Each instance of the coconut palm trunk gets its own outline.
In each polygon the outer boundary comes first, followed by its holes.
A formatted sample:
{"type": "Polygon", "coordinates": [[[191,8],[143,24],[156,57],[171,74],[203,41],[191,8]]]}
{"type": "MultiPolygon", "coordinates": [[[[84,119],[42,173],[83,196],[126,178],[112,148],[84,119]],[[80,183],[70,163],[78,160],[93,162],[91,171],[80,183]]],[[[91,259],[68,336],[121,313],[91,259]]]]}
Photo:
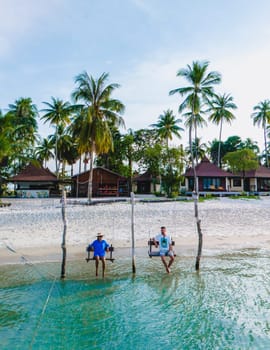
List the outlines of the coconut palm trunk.
{"type": "Polygon", "coordinates": [[[222,120],[221,118],[220,127],[219,137],[218,152],[218,167],[221,167],[221,158],[220,160],[221,156],[221,142],[222,128],[223,124],[222,126],[222,120]]]}
{"type": "Polygon", "coordinates": [[[266,165],[268,169],[269,167],[269,159],[267,149],[267,134],[266,127],[264,124],[264,139],[265,149],[266,165]]]}
{"type": "Polygon", "coordinates": [[[78,148],[80,152],[90,152],[90,163],[88,187],[88,201],[90,202],[92,198],[93,163],[94,152],[97,155],[108,153],[111,150],[113,150],[113,141],[110,127],[116,127],[124,126],[124,122],[121,115],[124,111],[124,106],[119,100],[111,98],[111,95],[115,89],[120,86],[117,84],[112,84],[106,85],[106,81],[108,77],[108,73],[104,73],[97,79],[95,79],[86,72],[84,72],[76,77],[75,81],[78,86],[71,95],[76,102],[81,101],[85,104],[82,105],[81,114],[79,115],[80,121],[79,125],[76,125],[76,133],[78,136],[78,148]]]}
{"type": "Polygon", "coordinates": [[[63,187],[62,192],[62,218],[64,227],[63,230],[62,242],[61,246],[62,248],[62,258],[61,273],[61,277],[63,280],[66,276],[66,239],[67,225],[65,208],[66,206],[66,193],[63,187]]]}
{"type": "Polygon", "coordinates": [[[132,159],[133,158],[129,157],[128,162],[129,166],[129,170],[127,171],[129,171],[128,182],[128,189],[129,195],[131,194],[132,190],[132,159]]]}
{"type": "Polygon", "coordinates": [[[93,152],[90,152],[90,167],[89,171],[88,186],[88,202],[90,203],[92,201],[93,187],[93,156],[94,156],[93,152]]]}
{"type": "Polygon", "coordinates": [[[58,170],[59,172],[58,167],[58,127],[56,124],[55,140],[55,159],[56,175],[58,179],[58,170]]]}
{"type": "Polygon", "coordinates": [[[221,95],[215,95],[211,100],[209,103],[209,107],[211,107],[206,111],[211,113],[209,117],[209,121],[210,121],[217,125],[220,125],[219,134],[218,152],[218,156],[217,163],[218,167],[221,167],[221,138],[223,125],[223,121],[224,121],[230,124],[236,118],[234,114],[233,115],[232,110],[237,109],[237,107],[234,103],[233,101],[233,97],[229,94],[225,94],[221,95]]]}
{"type": "Polygon", "coordinates": [[[194,214],[196,221],[197,230],[198,236],[198,245],[195,266],[197,272],[200,268],[200,261],[202,253],[203,237],[202,231],[201,228],[201,221],[199,218],[198,201],[199,197],[198,180],[196,170],[196,166],[193,153],[192,150],[192,135],[191,130],[192,132],[192,127],[190,127],[189,130],[189,139],[191,154],[192,167],[194,176],[194,188],[193,192],[194,210],[194,214]]]}
{"type": "MultiPolygon", "coordinates": [[[[217,71],[207,72],[209,61],[194,61],[191,65],[187,65],[187,68],[180,69],[177,74],[177,76],[186,78],[186,79],[190,85],[185,87],[181,87],[170,91],[170,95],[177,93],[186,98],[184,100],[180,105],[178,110],[180,113],[187,109],[191,111],[186,114],[189,118],[185,121],[189,127],[189,137],[192,166],[194,173],[194,205],[197,228],[199,240],[198,245],[198,250],[196,260],[196,270],[199,270],[202,247],[202,243],[203,237],[200,224],[201,223],[198,212],[198,200],[199,196],[198,185],[198,181],[196,173],[196,167],[194,163],[194,158],[192,146],[191,128],[194,127],[195,133],[195,141],[197,137],[197,126],[201,125],[205,122],[200,116],[203,104],[213,97],[214,94],[213,85],[219,84],[221,80],[221,76],[217,71]]],[[[197,160],[197,151],[195,157],[197,160]]]]}

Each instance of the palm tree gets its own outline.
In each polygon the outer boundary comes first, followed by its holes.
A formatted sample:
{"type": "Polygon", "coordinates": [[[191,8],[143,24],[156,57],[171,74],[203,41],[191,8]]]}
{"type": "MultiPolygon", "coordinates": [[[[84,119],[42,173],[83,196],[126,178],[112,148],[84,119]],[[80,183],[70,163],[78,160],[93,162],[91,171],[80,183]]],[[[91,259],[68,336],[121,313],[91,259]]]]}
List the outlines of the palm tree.
{"type": "MultiPolygon", "coordinates": [[[[201,142],[201,138],[195,138],[192,143],[192,151],[194,159],[196,157],[199,159],[197,160],[202,160],[207,152],[207,144],[201,142]]],[[[190,157],[190,160],[192,156],[191,154],[189,146],[186,150],[186,154],[190,157]]]]}
{"type": "Polygon", "coordinates": [[[108,73],[104,73],[97,79],[95,79],[86,72],[83,72],[76,77],[75,80],[77,87],[72,94],[73,99],[77,102],[80,101],[84,103],[81,106],[81,112],[80,125],[76,125],[76,135],[78,139],[78,148],[80,153],[87,152],[90,154],[90,166],[88,188],[88,200],[91,201],[92,197],[93,162],[94,154],[100,154],[108,152],[113,146],[112,137],[109,125],[112,125],[117,127],[124,126],[124,121],[121,116],[124,111],[124,105],[118,100],[111,97],[112,94],[116,88],[119,88],[119,85],[114,83],[106,85],[106,82],[109,76],[108,73]]]}
{"type": "Polygon", "coordinates": [[[173,135],[179,138],[181,138],[180,131],[181,131],[185,130],[183,129],[176,124],[183,122],[182,121],[181,119],[175,119],[175,116],[173,115],[173,111],[168,109],[168,110],[163,112],[163,114],[159,116],[158,122],[150,125],[151,127],[156,128],[156,131],[158,136],[161,140],[165,140],[167,148],[168,148],[169,144],[169,140],[172,140],[173,136],[173,135]]]}
{"type": "Polygon", "coordinates": [[[207,148],[207,152],[209,155],[212,163],[213,163],[216,165],[218,165],[218,151],[220,148],[220,155],[221,159],[225,154],[225,151],[224,142],[219,142],[218,139],[215,138],[214,140],[208,142],[207,148]]]}
{"type": "Polygon", "coordinates": [[[45,113],[41,118],[41,120],[44,119],[46,124],[48,121],[51,125],[55,125],[55,157],[56,175],[58,176],[59,167],[58,158],[58,133],[59,125],[61,124],[65,125],[69,123],[70,121],[70,117],[75,108],[75,106],[70,105],[70,103],[57,98],[51,97],[52,101],[51,103],[47,102],[42,102],[49,108],[42,109],[41,112],[45,112],[45,113]]]}
{"type": "Polygon", "coordinates": [[[197,128],[200,127],[207,126],[207,123],[203,117],[203,114],[205,114],[205,111],[200,110],[196,115],[194,114],[190,111],[182,114],[185,118],[185,122],[184,124],[188,129],[193,128],[195,129],[195,133],[194,138],[197,138],[197,128]]]}
{"type": "MultiPolygon", "coordinates": [[[[185,119],[185,127],[191,132],[192,129],[194,129],[194,140],[195,140],[199,139],[197,133],[198,126],[199,127],[207,126],[207,123],[203,117],[203,114],[205,114],[205,111],[201,110],[196,114],[193,114],[192,111],[187,112],[182,114],[185,119]]],[[[195,159],[195,163],[198,164],[198,158],[197,148],[194,148],[195,152],[193,152],[193,159],[195,159]]],[[[193,147],[193,140],[192,142],[192,149],[193,147]]],[[[191,159],[192,161],[192,156],[191,159]]]]}
{"type": "MultiPolygon", "coordinates": [[[[185,130],[176,124],[183,122],[182,121],[181,119],[175,119],[175,117],[172,110],[168,109],[168,110],[163,112],[163,114],[159,116],[158,122],[150,125],[151,127],[155,128],[154,130],[161,141],[165,141],[166,147],[167,158],[163,160],[166,161],[170,161],[169,152],[169,140],[172,140],[173,136],[175,136],[179,138],[181,138],[180,131],[181,131],[185,130]]],[[[160,180],[161,178],[161,171],[159,171],[160,173],[160,180]]]]}
{"type": "Polygon", "coordinates": [[[38,117],[38,111],[36,105],[32,103],[31,98],[21,98],[16,100],[14,104],[9,104],[9,109],[6,116],[8,123],[12,126],[13,130],[13,141],[18,142],[22,142],[30,146],[34,144],[36,134],[38,127],[36,118],[38,117]]]}
{"type": "Polygon", "coordinates": [[[185,78],[190,84],[189,86],[183,87],[178,88],[170,91],[168,95],[180,94],[181,97],[186,96],[184,100],[179,107],[179,113],[182,113],[185,109],[189,110],[192,114],[191,120],[195,122],[190,123],[189,132],[189,144],[191,149],[192,141],[192,137],[191,132],[193,127],[195,130],[195,137],[197,137],[196,132],[197,125],[196,120],[196,116],[200,115],[202,106],[204,102],[208,102],[210,98],[214,95],[213,85],[220,83],[221,77],[219,73],[214,71],[207,73],[207,70],[209,63],[208,61],[194,61],[191,66],[187,64],[187,68],[180,69],[177,73],[177,76],[185,78]]]}
{"type": "Polygon", "coordinates": [[[35,155],[36,157],[40,162],[46,169],[46,162],[55,157],[52,151],[54,147],[54,144],[51,139],[47,138],[44,138],[38,145],[35,150],[35,155]]]}
{"type": "MultiPolygon", "coordinates": [[[[83,152],[82,151],[78,149],[78,139],[80,135],[81,131],[81,126],[84,120],[83,106],[79,106],[79,104],[75,114],[71,117],[71,123],[68,127],[67,130],[68,134],[72,135],[73,139],[77,146],[77,150],[79,161],[79,173],[81,173],[81,169],[82,159],[83,152]]],[[[85,153],[85,158],[87,158],[87,156],[85,153]]],[[[86,167],[86,162],[85,165],[86,167]]]]}
{"type": "MultiPolygon", "coordinates": [[[[72,165],[74,164],[79,157],[77,148],[78,150],[77,140],[74,140],[73,136],[69,133],[69,128],[65,128],[63,124],[60,124],[58,128],[58,151],[59,171],[61,167],[61,175],[63,179],[65,176],[65,169],[67,164],[72,165]]],[[[55,135],[52,135],[52,141],[55,137],[55,135]]]]}
{"type": "Polygon", "coordinates": [[[0,170],[1,168],[1,163],[8,155],[11,149],[11,143],[9,139],[9,134],[8,129],[10,129],[10,127],[7,123],[7,120],[4,115],[3,116],[1,109],[0,112],[0,170]]]}
{"type": "Polygon", "coordinates": [[[133,163],[136,158],[135,155],[136,155],[135,148],[134,150],[136,136],[133,130],[132,129],[128,129],[127,133],[123,135],[122,136],[122,145],[123,149],[124,157],[127,162],[127,168],[128,188],[129,195],[132,191],[132,183],[133,167],[133,163]]]}
{"type": "Polygon", "coordinates": [[[0,176],[1,174],[1,167],[3,167],[8,161],[8,156],[11,154],[12,150],[12,144],[11,140],[9,136],[9,132],[10,126],[7,124],[6,119],[2,114],[0,110],[0,176]]]}
{"type": "Polygon", "coordinates": [[[214,71],[207,73],[209,62],[207,61],[194,61],[191,66],[187,64],[187,68],[180,69],[177,74],[177,76],[185,78],[190,85],[172,90],[168,93],[171,95],[178,94],[182,97],[186,97],[179,107],[179,113],[187,109],[191,114],[191,120],[195,122],[189,124],[189,144],[191,152],[192,164],[194,175],[194,204],[195,216],[197,224],[198,236],[199,237],[198,250],[195,267],[197,271],[199,269],[202,246],[202,235],[199,216],[198,213],[198,185],[192,149],[192,127],[195,131],[195,137],[197,137],[197,127],[196,116],[200,115],[203,103],[208,103],[210,98],[214,96],[214,90],[213,86],[220,83],[221,77],[219,73],[214,71]]]}
{"type": "Polygon", "coordinates": [[[215,124],[220,125],[219,136],[218,160],[218,165],[220,168],[221,164],[220,154],[221,140],[223,122],[226,122],[230,124],[236,117],[235,116],[231,111],[233,109],[237,109],[237,107],[233,102],[233,97],[229,94],[224,94],[222,95],[215,95],[211,101],[210,102],[210,108],[207,110],[211,113],[209,117],[209,121],[213,122],[215,124]]]}
{"type": "Polygon", "coordinates": [[[267,151],[267,128],[270,122],[270,100],[265,100],[261,102],[260,102],[253,108],[254,112],[250,115],[253,119],[253,124],[256,125],[256,123],[259,127],[261,124],[263,129],[264,135],[264,142],[265,148],[266,164],[268,168],[269,166],[269,159],[267,151]]]}
{"type": "Polygon", "coordinates": [[[259,158],[260,149],[258,145],[257,141],[253,141],[251,138],[247,138],[247,139],[241,142],[241,148],[239,149],[249,149],[253,151],[255,155],[259,158]]]}
{"type": "Polygon", "coordinates": [[[32,98],[21,98],[16,100],[14,104],[9,104],[9,109],[7,114],[7,118],[10,118],[12,125],[17,128],[16,139],[17,140],[25,139],[30,143],[28,144],[33,144],[35,139],[34,135],[37,131],[38,125],[37,127],[37,122],[36,118],[38,117],[38,111],[36,105],[32,103],[32,98]]]}
{"type": "Polygon", "coordinates": [[[71,135],[68,135],[68,136],[72,142],[71,142],[69,146],[65,148],[62,153],[63,153],[63,158],[64,158],[66,163],[71,167],[71,171],[70,176],[72,177],[73,175],[74,165],[80,157],[79,153],[78,152],[78,147],[76,141],[75,143],[71,135]]]}
{"type": "Polygon", "coordinates": [[[10,104],[7,114],[5,116],[6,122],[9,127],[7,131],[8,136],[12,142],[12,150],[13,166],[18,170],[27,163],[32,156],[33,146],[37,138],[37,130],[38,128],[37,123],[38,111],[36,105],[32,103],[32,98],[19,98],[14,104],[10,104]]]}

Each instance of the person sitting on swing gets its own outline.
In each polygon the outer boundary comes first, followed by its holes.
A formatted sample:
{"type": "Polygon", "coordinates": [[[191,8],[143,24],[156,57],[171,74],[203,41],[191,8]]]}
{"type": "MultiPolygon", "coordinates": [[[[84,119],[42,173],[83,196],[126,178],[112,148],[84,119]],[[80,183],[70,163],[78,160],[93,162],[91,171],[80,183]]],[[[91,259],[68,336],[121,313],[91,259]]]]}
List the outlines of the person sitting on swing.
{"type": "Polygon", "coordinates": [[[94,250],[94,256],[96,271],[96,276],[98,276],[99,259],[102,263],[102,275],[104,278],[105,272],[105,267],[106,265],[105,260],[106,252],[110,251],[109,250],[109,245],[106,241],[101,238],[103,238],[103,234],[102,233],[98,233],[97,235],[97,239],[92,242],[92,243],[88,245],[87,250],[87,251],[94,250]]]}
{"type": "Polygon", "coordinates": [[[170,268],[174,261],[174,254],[172,246],[172,240],[170,236],[167,236],[166,229],[166,227],[162,226],[161,229],[161,233],[154,238],[155,247],[157,248],[159,244],[159,246],[161,259],[165,267],[167,273],[170,273],[170,268]],[[165,257],[165,256],[169,256],[170,260],[168,264],[167,263],[165,257]]]}

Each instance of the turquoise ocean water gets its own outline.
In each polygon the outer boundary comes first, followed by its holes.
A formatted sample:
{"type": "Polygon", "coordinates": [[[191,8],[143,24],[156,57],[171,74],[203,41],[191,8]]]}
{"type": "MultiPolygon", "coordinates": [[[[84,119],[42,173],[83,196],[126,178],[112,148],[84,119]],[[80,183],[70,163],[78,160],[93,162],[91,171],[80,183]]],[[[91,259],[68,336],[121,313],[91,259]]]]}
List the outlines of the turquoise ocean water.
{"type": "Polygon", "coordinates": [[[67,278],[63,281],[59,280],[60,263],[26,264],[0,267],[0,341],[2,350],[9,349],[119,349],[208,349],[270,349],[270,253],[261,249],[250,249],[226,253],[220,253],[202,258],[200,273],[194,271],[194,258],[177,257],[171,274],[167,276],[159,259],[140,258],[136,260],[137,273],[133,278],[130,258],[124,257],[107,265],[107,275],[104,280],[100,277],[94,278],[94,264],[82,262],[67,262],[67,278]]]}

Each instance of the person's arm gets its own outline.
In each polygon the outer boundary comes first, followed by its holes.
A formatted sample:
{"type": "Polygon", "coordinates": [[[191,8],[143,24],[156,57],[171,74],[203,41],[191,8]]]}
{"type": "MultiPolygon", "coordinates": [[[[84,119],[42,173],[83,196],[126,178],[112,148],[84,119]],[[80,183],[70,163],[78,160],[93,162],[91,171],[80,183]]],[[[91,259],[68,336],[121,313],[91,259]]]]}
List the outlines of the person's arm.
{"type": "Polygon", "coordinates": [[[157,236],[155,237],[153,237],[153,241],[155,245],[156,248],[158,248],[158,241],[159,243],[158,238],[157,236]]]}
{"type": "Polygon", "coordinates": [[[173,238],[169,237],[169,251],[173,251],[172,239],[173,238]]]}
{"type": "Polygon", "coordinates": [[[94,250],[98,247],[97,246],[96,244],[97,240],[94,240],[89,246],[90,246],[91,251],[96,251],[94,250]]]}
{"type": "Polygon", "coordinates": [[[88,251],[88,252],[92,250],[93,246],[93,242],[89,244],[86,250],[88,251]]]}
{"type": "Polygon", "coordinates": [[[105,240],[105,251],[108,252],[109,252],[109,248],[110,246],[105,240]]]}

